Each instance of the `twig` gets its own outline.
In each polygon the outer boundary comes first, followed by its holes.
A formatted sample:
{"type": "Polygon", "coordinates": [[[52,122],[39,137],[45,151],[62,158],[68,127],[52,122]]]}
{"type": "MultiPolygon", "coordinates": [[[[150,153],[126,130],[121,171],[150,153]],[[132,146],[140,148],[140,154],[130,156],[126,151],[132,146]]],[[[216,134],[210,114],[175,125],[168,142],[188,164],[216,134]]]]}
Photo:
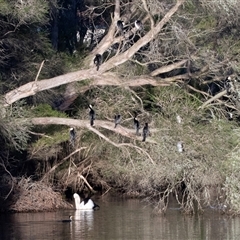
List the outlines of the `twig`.
{"type": "Polygon", "coordinates": [[[44,60],[43,60],[40,66],[37,74],[35,79],[35,83],[37,81],[41,71],[44,63],[46,61],[44,60]]]}
{"type": "Polygon", "coordinates": [[[96,191],[93,190],[93,189],[83,175],[79,175],[81,176],[77,176],[80,177],[82,179],[91,191],[91,192],[95,193],[96,191]]]}
{"type": "Polygon", "coordinates": [[[223,91],[217,94],[202,104],[203,105],[198,108],[199,109],[203,109],[204,108],[209,104],[215,100],[216,100],[225,95],[227,92],[228,91],[224,90],[223,91]]]}
{"type": "Polygon", "coordinates": [[[43,180],[46,176],[52,172],[59,166],[62,164],[73,155],[78,152],[82,150],[82,149],[86,149],[86,147],[82,147],[78,149],[77,149],[66,157],[59,162],[59,163],[55,165],[46,173],[45,174],[42,179],[43,180]]]}
{"type": "Polygon", "coordinates": [[[12,185],[10,190],[6,196],[5,195],[4,200],[6,200],[8,198],[12,191],[14,186],[13,180],[13,176],[11,174],[6,168],[6,166],[2,163],[0,163],[0,164],[4,169],[10,176],[12,181],[12,185]]]}
{"type": "Polygon", "coordinates": [[[30,133],[34,135],[41,136],[49,138],[53,138],[52,137],[45,134],[33,132],[31,131],[27,131],[30,133]]]}

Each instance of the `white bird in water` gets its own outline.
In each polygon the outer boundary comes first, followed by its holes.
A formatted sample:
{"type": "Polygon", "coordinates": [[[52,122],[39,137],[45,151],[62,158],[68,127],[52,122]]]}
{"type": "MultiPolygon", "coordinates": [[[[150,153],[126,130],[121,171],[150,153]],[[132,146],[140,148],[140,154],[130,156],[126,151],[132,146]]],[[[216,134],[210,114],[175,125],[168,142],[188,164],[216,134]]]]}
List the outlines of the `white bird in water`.
{"type": "Polygon", "coordinates": [[[78,210],[93,210],[98,208],[100,207],[96,204],[90,199],[89,198],[82,201],[81,202],[80,196],[76,193],[73,194],[73,195],[75,202],[75,208],[78,210]]]}

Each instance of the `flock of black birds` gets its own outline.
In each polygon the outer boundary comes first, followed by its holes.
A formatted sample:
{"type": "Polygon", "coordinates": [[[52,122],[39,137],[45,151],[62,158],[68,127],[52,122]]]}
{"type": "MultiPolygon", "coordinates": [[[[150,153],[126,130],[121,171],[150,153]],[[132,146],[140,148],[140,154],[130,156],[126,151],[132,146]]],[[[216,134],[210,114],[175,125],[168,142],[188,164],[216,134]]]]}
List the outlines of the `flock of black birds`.
{"type": "MultiPolygon", "coordinates": [[[[95,117],[95,111],[92,106],[93,105],[89,105],[89,115],[90,125],[92,126],[94,125],[95,117]]],[[[72,145],[73,147],[75,144],[76,136],[76,132],[74,128],[72,126],[69,131],[70,137],[70,142],[72,145]]],[[[139,131],[140,129],[140,124],[138,119],[137,118],[137,114],[135,114],[135,116],[133,119],[134,127],[136,131],[136,135],[138,136],[140,135],[139,131]]],[[[147,137],[149,134],[150,133],[148,123],[145,123],[142,134],[143,138],[142,141],[145,142],[147,137]]],[[[120,114],[116,114],[118,115],[115,115],[114,120],[115,125],[114,128],[116,128],[120,123],[122,119],[122,117],[120,114]]]]}
{"type": "MultiPolygon", "coordinates": [[[[93,60],[94,63],[97,68],[95,69],[98,71],[101,64],[102,64],[103,58],[101,54],[96,54],[94,59],[93,60]]],[[[125,24],[124,21],[120,20],[118,20],[117,23],[116,22],[118,32],[123,36],[124,36],[124,28],[125,24]]],[[[136,20],[134,23],[134,25],[137,31],[139,31],[139,32],[143,30],[143,24],[140,20],[136,20]]]]}

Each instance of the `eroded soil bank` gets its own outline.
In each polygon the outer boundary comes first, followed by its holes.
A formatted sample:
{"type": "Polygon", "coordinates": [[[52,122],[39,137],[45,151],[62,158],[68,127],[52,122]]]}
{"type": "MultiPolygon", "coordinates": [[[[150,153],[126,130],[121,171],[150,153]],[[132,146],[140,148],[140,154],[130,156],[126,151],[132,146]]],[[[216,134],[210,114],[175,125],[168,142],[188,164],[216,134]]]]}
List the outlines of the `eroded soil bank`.
{"type": "Polygon", "coordinates": [[[73,208],[73,206],[62,198],[61,194],[53,190],[53,188],[43,183],[39,182],[34,182],[29,178],[24,178],[18,179],[16,178],[12,179],[4,177],[1,183],[0,192],[1,196],[0,201],[0,211],[3,212],[9,211],[12,212],[28,212],[49,211],[53,211],[59,209],[66,209],[73,208]]]}

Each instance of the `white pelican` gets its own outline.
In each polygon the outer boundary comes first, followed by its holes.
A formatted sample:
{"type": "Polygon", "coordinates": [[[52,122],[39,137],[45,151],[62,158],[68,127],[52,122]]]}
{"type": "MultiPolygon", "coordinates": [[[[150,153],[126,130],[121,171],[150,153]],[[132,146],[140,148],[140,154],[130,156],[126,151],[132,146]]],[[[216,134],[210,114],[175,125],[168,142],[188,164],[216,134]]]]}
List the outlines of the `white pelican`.
{"type": "Polygon", "coordinates": [[[75,202],[75,208],[78,210],[93,210],[97,208],[98,208],[100,207],[96,204],[90,199],[88,199],[81,201],[80,196],[76,193],[73,194],[73,195],[75,202]]]}

